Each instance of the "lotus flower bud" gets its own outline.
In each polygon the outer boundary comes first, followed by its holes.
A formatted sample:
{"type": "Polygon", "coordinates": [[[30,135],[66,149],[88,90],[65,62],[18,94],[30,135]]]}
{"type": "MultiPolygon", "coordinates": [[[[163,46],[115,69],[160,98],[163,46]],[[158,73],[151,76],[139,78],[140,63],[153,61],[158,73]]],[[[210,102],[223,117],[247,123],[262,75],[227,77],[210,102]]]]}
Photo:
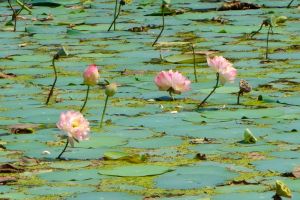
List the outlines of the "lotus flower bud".
{"type": "Polygon", "coordinates": [[[97,84],[100,77],[98,70],[98,67],[96,65],[92,64],[93,65],[89,65],[87,69],[84,72],[83,76],[84,80],[84,84],[89,85],[87,86],[92,86],[97,84]]]}
{"type": "Polygon", "coordinates": [[[115,83],[111,83],[107,85],[105,89],[105,94],[110,97],[115,95],[115,94],[117,91],[117,84],[115,83]]]}

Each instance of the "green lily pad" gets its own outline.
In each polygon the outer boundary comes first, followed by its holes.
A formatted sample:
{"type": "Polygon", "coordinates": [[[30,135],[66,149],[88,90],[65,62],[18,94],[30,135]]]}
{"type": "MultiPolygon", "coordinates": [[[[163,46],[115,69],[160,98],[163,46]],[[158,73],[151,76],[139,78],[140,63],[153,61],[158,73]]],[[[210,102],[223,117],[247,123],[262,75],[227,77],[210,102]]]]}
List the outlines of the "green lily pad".
{"type": "Polygon", "coordinates": [[[140,164],[138,165],[133,165],[117,167],[112,169],[103,169],[99,171],[100,174],[112,176],[131,177],[150,176],[162,174],[168,172],[172,170],[168,167],[155,165],[146,165],[140,164]]]}
{"type": "Polygon", "coordinates": [[[89,187],[91,186],[87,187],[69,186],[64,186],[60,187],[56,186],[55,187],[47,186],[40,186],[36,187],[33,187],[29,189],[28,189],[26,193],[36,195],[42,196],[47,195],[57,195],[70,194],[79,193],[90,192],[96,189],[97,188],[89,187]]]}
{"type": "Polygon", "coordinates": [[[212,197],[212,200],[237,200],[241,199],[246,200],[254,200],[252,199],[267,200],[272,199],[272,197],[274,194],[274,192],[246,192],[248,193],[243,192],[241,193],[236,193],[224,194],[216,195],[212,197]]]}
{"type": "MultiPolygon", "coordinates": [[[[236,93],[240,90],[239,89],[238,87],[234,87],[225,86],[221,87],[218,87],[215,91],[215,93],[226,94],[236,93]]],[[[201,93],[208,94],[213,90],[210,88],[206,89],[200,89],[199,92],[201,93]]]]}
{"type": "Polygon", "coordinates": [[[40,178],[45,180],[54,182],[71,181],[81,181],[86,180],[95,179],[99,180],[100,177],[96,170],[88,170],[84,169],[86,170],[80,170],[62,171],[56,171],[47,173],[43,173],[39,175],[40,178]]]}
{"type": "Polygon", "coordinates": [[[282,159],[278,158],[280,159],[262,160],[260,160],[252,162],[252,163],[256,168],[257,170],[264,171],[273,171],[283,173],[288,172],[292,172],[292,170],[296,167],[300,165],[300,159],[282,159]]]}
{"type": "Polygon", "coordinates": [[[238,119],[247,118],[251,119],[260,118],[265,118],[276,117],[280,116],[284,114],[284,111],[280,109],[274,108],[270,108],[266,109],[257,109],[253,110],[247,109],[229,110],[209,111],[210,112],[206,111],[202,112],[201,115],[206,118],[219,119],[228,119],[226,120],[234,119],[238,119]]]}
{"type": "Polygon", "coordinates": [[[214,163],[208,163],[203,165],[199,164],[200,165],[181,167],[177,168],[175,171],[162,175],[155,179],[156,186],[160,188],[167,189],[191,189],[209,187],[213,187],[217,185],[223,184],[227,181],[237,176],[237,173],[232,172],[228,170],[224,167],[218,165],[214,163]]]}
{"type": "Polygon", "coordinates": [[[71,161],[66,162],[62,161],[63,162],[55,162],[50,164],[49,166],[53,168],[62,169],[77,169],[86,167],[90,165],[92,163],[88,161],[83,161],[69,162],[71,161]]]}
{"type": "Polygon", "coordinates": [[[76,145],[76,147],[85,148],[92,148],[109,147],[125,145],[127,142],[127,140],[122,138],[110,136],[102,135],[94,135],[96,134],[92,135],[90,139],[86,141],[83,141],[76,145]]]}
{"type": "Polygon", "coordinates": [[[86,193],[80,194],[74,197],[67,198],[67,200],[95,200],[95,197],[97,197],[97,199],[114,200],[118,199],[119,200],[142,200],[142,196],[137,195],[133,195],[125,193],[119,192],[93,192],[91,193],[86,193]]]}
{"type": "Polygon", "coordinates": [[[154,148],[152,149],[158,148],[181,145],[182,141],[180,138],[176,137],[173,137],[167,136],[166,137],[150,138],[146,139],[132,140],[125,146],[137,148],[154,148]]]}
{"type": "MultiPolygon", "coordinates": [[[[194,58],[192,54],[179,54],[177,55],[173,55],[165,57],[164,56],[164,60],[170,63],[188,64],[190,64],[194,63],[194,58]]],[[[196,63],[202,63],[206,61],[206,56],[204,55],[196,55],[196,63]]]]}
{"type": "Polygon", "coordinates": [[[110,160],[114,160],[123,159],[129,156],[130,155],[124,152],[110,151],[109,152],[105,152],[104,154],[104,158],[110,160]]]}

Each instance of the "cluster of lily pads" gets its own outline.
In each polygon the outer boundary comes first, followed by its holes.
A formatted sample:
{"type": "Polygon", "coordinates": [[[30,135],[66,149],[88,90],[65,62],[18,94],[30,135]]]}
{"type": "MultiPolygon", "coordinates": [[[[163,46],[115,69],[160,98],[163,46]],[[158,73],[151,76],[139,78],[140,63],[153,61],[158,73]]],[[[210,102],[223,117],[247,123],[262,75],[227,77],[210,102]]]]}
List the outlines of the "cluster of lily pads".
{"type": "MultiPolygon", "coordinates": [[[[85,100],[79,112],[71,110],[61,113],[59,121],[57,123],[57,127],[66,133],[67,137],[67,141],[64,148],[57,158],[60,159],[68,146],[74,147],[74,142],[78,142],[89,139],[90,126],[88,120],[84,117],[83,112],[88,100],[90,88],[98,84],[100,76],[99,71],[99,67],[91,63],[83,73],[83,82],[87,87],[85,100]]],[[[205,106],[207,101],[217,88],[229,82],[233,83],[237,75],[237,70],[234,68],[232,63],[222,56],[211,55],[207,55],[207,64],[216,74],[216,83],[210,93],[198,104],[198,108],[205,106]]],[[[170,70],[168,71],[160,71],[154,78],[154,82],[157,86],[159,90],[168,92],[172,100],[175,100],[174,96],[190,90],[191,88],[191,81],[186,78],[183,74],[177,71],[170,70]]],[[[59,59],[60,57],[68,55],[66,49],[62,48],[53,56],[52,65],[54,72],[54,80],[45,103],[48,105],[54,90],[58,77],[55,65],[55,61],[59,59]]],[[[103,122],[109,97],[114,96],[117,91],[117,83],[111,83],[106,80],[105,92],[106,97],[100,123],[100,129],[103,125],[103,122]]],[[[118,0],[116,0],[114,15],[113,21],[108,29],[108,31],[116,29],[116,21],[120,14],[122,6],[131,2],[128,0],[121,0],[118,5],[118,0]]],[[[162,28],[152,45],[153,46],[157,43],[164,30],[165,24],[165,13],[169,8],[170,4],[170,0],[163,0],[161,5],[162,19],[162,28]]],[[[287,197],[291,197],[291,192],[281,181],[276,181],[276,193],[274,198],[287,197]]],[[[246,80],[241,80],[239,84],[239,90],[237,94],[237,104],[240,104],[240,96],[251,91],[251,86],[246,80]]],[[[12,21],[14,21],[14,32],[16,29],[17,17],[23,9],[30,11],[26,4],[18,0],[17,3],[22,7],[17,12],[11,5],[10,0],[7,1],[13,12],[12,17],[12,21]]],[[[261,30],[263,26],[267,26],[268,28],[266,59],[268,59],[268,41],[269,35],[272,31],[272,23],[266,19],[261,25],[258,31],[251,33],[251,37],[252,37],[261,30]]],[[[251,133],[250,129],[246,129],[244,135],[244,142],[249,143],[255,143],[258,139],[251,133]]]]}

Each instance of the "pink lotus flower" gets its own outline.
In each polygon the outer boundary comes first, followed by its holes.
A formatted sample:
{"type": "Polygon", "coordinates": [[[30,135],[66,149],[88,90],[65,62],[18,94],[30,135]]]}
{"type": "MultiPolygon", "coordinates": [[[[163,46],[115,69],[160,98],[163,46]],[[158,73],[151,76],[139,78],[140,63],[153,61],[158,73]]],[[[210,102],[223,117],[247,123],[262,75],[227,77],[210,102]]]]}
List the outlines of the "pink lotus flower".
{"type": "Polygon", "coordinates": [[[222,83],[223,85],[227,82],[234,82],[235,79],[237,74],[237,71],[228,60],[221,56],[217,56],[211,57],[208,56],[207,58],[207,62],[210,67],[216,72],[219,73],[221,85],[222,83]]]}
{"type": "Polygon", "coordinates": [[[226,82],[228,82],[233,83],[235,79],[237,74],[237,70],[236,69],[232,67],[230,67],[226,68],[227,69],[220,71],[222,72],[219,72],[220,77],[220,81],[223,86],[226,82]]]}
{"type": "Polygon", "coordinates": [[[74,111],[71,110],[71,111],[62,112],[60,116],[60,120],[56,124],[58,128],[66,132],[69,138],[73,138],[77,141],[86,140],[88,139],[88,134],[90,130],[89,125],[89,123],[80,112],[74,111]]]}
{"type": "Polygon", "coordinates": [[[90,65],[89,65],[86,70],[85,70],[83,74],[84,82],[86,85],[91,86],[95,85],[97,84],[100,77],[98,70],[98,67],[94,64],[90,65]]]}
{"type": "Polygon", "coordinates": [[[208,66],[210,66],[215,72],[219,72],[228,68],[228,67],[232,67],[232,63],[231,63],[226,59],[222,56],[217,56],[209,57],[208,55],[207,60],[208,66]]]}
{"type": "Polygon", "coordinates": [[[154,80],[160,91],[168,91],[171,93],[177,94],[181,94],[183,92],[190,90],[190,85],[191,81],[189,80],[180,73],[177,71],[174,72],[171,70],[167,71],[162,71],[156,76],[154,80]]]}

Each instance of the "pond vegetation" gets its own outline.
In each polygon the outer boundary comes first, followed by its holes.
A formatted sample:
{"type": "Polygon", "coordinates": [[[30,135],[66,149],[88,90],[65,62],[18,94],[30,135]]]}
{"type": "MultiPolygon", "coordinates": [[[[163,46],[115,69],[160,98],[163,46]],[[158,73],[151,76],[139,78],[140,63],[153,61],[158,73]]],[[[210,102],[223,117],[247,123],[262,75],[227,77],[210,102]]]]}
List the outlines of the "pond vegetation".
{"type": "Polygon", "coordinates": [[[119,1],[115,0],[37,0],[24,1],[0,0],[0,155],[0,199],[56,199],[79,200],[83,199],[128,200],[207,200],[300,199],[300,151],[299,147],[300,113],[300,55],[300,10],[296,1],[252,0],[248,2],[211,0],[162,0],[119,1]]]}

